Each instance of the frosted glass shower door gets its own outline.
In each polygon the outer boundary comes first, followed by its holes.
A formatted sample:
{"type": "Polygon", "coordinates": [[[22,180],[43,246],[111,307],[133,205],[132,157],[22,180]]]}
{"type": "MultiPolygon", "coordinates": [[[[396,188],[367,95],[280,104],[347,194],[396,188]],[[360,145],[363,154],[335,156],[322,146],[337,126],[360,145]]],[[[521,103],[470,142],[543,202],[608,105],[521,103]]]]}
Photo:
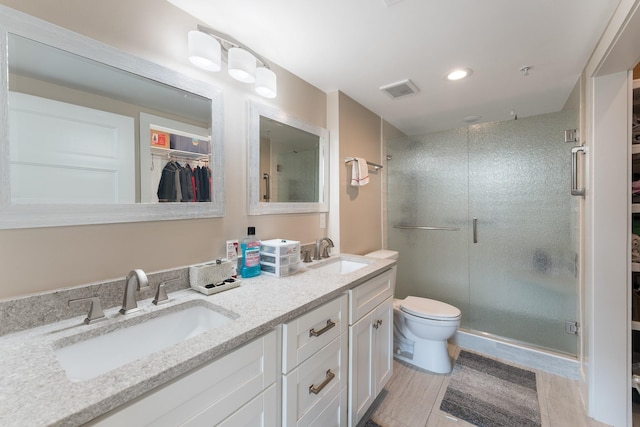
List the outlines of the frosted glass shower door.
{"type": "Polygon", "coordinates": [[[469,128],[469,219],[477,218],[477,243],[473,243],[473,232],[469,244],[470,310],[466,312],[470,329],[484,332],[571,354],[577,354],[577,336],[565,334],[565,320],[577,320],[577,202],[570,194],[570,155],[571,145],[564,142],[564,130],[576,128],[576,115],[573,110],[510,121],[475,125],[469,128]]]}
{"type": "MultiPolygon", "coordinates": [[[[393,158],[388,164],[387,181],[388,247],[400,252],[396,284],[396,297],[401,298],[411,295],[441,300],[459,307],[464,313],[468,312],[469,305],[468,250],[468,163],[467,128],[427,135],[429,136],[387,141],[387,153],[393,158]],[[445,229],[441,230],[427,230],[416,228],[425,226],[445,229]],[[408,228],[395,228],[404,225],[408,228]]],[[[463,313],[462,323],[463,327],[467,319],[463,313]]]]}

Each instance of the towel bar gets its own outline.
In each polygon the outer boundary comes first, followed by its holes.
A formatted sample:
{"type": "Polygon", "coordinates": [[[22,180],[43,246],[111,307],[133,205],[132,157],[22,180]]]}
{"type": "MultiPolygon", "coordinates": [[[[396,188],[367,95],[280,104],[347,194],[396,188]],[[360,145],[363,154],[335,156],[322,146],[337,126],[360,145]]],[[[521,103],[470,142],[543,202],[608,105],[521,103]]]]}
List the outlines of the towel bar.
{"type": "MultiPolygon", "coordinates": [[[[367,161],[367,163],[368,165],[373,167],[376,170],[382,169],[383,167],[384,166],[371,162],[367,161]]],[[[347,163],[351,162],[356,158],[352,157],[348,157],[346,158],[345,159],[345,163],[347,163]]]]}
{"type": "Polygon", "coordinates": [[[409,229],[424,230],[451,231],[458,231],[461,229],[457,227],[442,227],[420,226],[398,225],[394,225],[393,227],[399,229],[409,229]]]}

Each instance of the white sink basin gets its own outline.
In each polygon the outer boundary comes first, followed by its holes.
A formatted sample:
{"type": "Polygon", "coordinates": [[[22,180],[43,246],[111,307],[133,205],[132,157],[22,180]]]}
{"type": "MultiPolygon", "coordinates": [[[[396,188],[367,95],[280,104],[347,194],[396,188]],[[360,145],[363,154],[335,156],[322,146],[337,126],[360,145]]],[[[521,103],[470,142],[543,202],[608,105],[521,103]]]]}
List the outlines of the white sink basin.
{"type": "Polygon", "coordinates": [[[368,265],[368,263],[342,259],[341,258],[334,261],[330,261],[326,263],[321,264],[311,267],[322,271],[337,274],[347,274],[355,271],[368,265]]]}
{"type": "Polygon", "coordinates": [[[231,321],[230,317],[201,305],[194,305],[158,316],[130,326],[122,327],[113,331],[56,349],[55,355],[71,381],[81,381],[90,379],[183,341],[207,331],[217,328],[231,321]]]}

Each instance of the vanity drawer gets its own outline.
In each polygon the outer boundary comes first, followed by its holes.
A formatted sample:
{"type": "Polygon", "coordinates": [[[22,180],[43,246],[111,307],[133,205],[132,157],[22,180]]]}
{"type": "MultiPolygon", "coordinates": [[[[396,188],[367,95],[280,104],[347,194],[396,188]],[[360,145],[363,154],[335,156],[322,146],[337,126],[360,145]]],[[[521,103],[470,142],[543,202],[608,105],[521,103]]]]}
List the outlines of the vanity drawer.
{"type": "Polygon", "coordinates": [[[341,334],[347,330],[347,316],[348,300],[347,295],[343,295],[283,325],[283,349],[282,372],[286,374],[341,334]]]}
{"type": "Polygon", "coordinates": [[[353,325],[361,318],[376,307],[386,299],[393,295],[395,286],[395,266],[390,269],[354,288],[348,291],[350,308],[349,313],[349,324],[353,325]]]}
{"type": "Polygon", "coordinates": [[[290,426],[303,425],[302,420],[313,421],[339,395],[347,384],[348,356],[348,334],[344,333],[334,340],[291,372],[283,377],[283,426],[290,426]]]}
{"type": "Polygon", "coordinates": [[[338,427],[347,425],[348,417],[348,410],[347,406],[348,402],[348,394],[347,387],[344,387],[339,395],[338,395],[324,407],[318,405],[308,412],[298,421],[297,425],[301,427],[338,427]]]}

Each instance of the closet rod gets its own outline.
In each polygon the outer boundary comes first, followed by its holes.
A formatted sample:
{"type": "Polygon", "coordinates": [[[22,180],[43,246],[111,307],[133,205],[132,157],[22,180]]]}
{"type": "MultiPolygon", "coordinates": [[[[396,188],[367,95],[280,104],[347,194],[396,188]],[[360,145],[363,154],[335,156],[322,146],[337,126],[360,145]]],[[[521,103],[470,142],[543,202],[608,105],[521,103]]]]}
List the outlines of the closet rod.
{"type": "MultiPolygon", "coordinates": [[[[383,168],[383,166],[372,162],[367,161],[367,164],[370,166],[374,167],[375,170],[378,170],[383,168]]],[[[355,157],[349,157],[345,158],[345,163],[348,163],[353,161],[354,159],[355,161],[355,157]]]]}
{"type": "Polygon", "coordinates": [[[152,156],[158,156],[165,157],[169,159],[175,158],[185,160],[190,160],[202,162],[209,162],[209,155],[202,155],[198,156],[192,155],[185,155],[174,153],[169,153],[151,152],[152,156]]]}

